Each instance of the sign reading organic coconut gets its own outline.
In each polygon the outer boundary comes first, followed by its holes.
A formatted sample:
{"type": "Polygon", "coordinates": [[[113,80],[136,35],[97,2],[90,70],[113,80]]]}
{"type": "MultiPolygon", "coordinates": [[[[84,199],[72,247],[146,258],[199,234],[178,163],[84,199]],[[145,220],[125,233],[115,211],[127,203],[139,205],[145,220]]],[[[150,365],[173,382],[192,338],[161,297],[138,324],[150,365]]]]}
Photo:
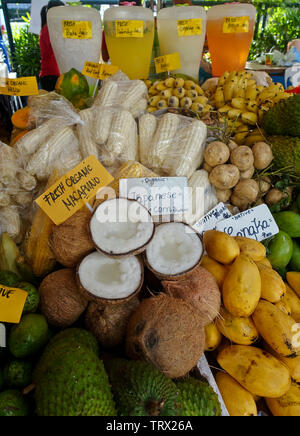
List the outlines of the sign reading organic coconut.
{"type": "Polygon", "coordinates": [[[10,323],[19,323],[20,321],[23,310],[26,300],[28,293],[25,291],[20,289],[9,287],[0,284],[0,321],[10,323]]]}
{"type": "Polygon", "coordinates": [[[86,159],[73,169],[66,174],[53,185],[35,201],[57,226],[64,222],[79,210],[92,199],[95,198],[99,190],[111,183],[114,179],[111,175],[103,166],[96,157],[92,155],[86,159]]]}
{"type": "Polygon", "coordinates": [[[188,181],[186,177],[159,177],[155,178],[141,178],[121,179],[119,185],[120,196],[136,200],[146,207],[153,216],[172,215],[182,214],[189,211],[189,194],[188,181]]]}

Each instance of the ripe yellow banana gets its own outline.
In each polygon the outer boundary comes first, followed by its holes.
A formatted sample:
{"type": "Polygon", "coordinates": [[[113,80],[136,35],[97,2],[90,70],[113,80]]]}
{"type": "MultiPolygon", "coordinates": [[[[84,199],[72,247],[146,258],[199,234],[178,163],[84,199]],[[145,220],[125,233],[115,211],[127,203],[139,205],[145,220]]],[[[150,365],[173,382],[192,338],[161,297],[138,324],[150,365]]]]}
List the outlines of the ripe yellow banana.
{"type": "Polygon", "coordinates": [[[225,99],[223,90],[220,86],[219,88],[217,88],[214,98],[215,102],[215,104],[217,108],[218,109],[224,106],[225,104],[225,99]]]}
{"type": "Polygon", "coordinates": [[[251,100],[256,100],[258,96],[259,92],[257,86],[247,86],[247,88],[245,92],[245,98],[251,100]]]}
{"type": "Polygon", "coordinates": [[[236,97],[237,98],[233,98],[231,102],[231,105],[233,108],[242,110],[242,111],[246,109],[246,103],[244,98],[236,97]]]}
{"type": "Polygon", "coordinates": [[[241,114],[242,120],[245,124],[252,126],[257,124],[258,120],[258,115],[256,113],[252,112],[245,112],[241,114]]]}
{"type": "Polygon", "coordinates": [[[256,101],[254,100],[247,100],[246,103],[246,107],[249,112],[257,113],[258,111],[258,106],[256,101]]]}
{"type": "Polygon", "coordinates": [[[225,103],[227,103],[231,101],[233,97],[234,90],[238,83],[238,78],[239,77],[235,76],[228,82],[224,85],[224,93],[225,103]]]}

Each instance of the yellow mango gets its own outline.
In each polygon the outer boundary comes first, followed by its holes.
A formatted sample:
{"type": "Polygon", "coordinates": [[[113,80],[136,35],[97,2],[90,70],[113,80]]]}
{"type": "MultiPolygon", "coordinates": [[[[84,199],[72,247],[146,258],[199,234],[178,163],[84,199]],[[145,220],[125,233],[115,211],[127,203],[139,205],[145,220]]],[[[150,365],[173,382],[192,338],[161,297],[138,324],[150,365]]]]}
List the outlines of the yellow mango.
{"type": "Polygon", "coordinates": [[[272,304],[267,301],[261,300],[258,305],[253,315],[253,320],[258,331],[268,345],[278,354],[285,357],[293,358],[300,355],[300,340],[298,340],[296,333],[298,333],[296,329],[297,325],[294,319],[283,312],[273,304],[272,304]]]}
{"type": "Polygon", "coordinates": [[[288,272],[286,275],[286,276],[288,283],[295,293],[300,297],[300,272],[288,272]]]}
{"type": "Polygon", "coordinates": [[[285,395],[281,397],[276,399],[266,398],[266,402],[273,416],[284,417],[300,417],[300,385],[293,382],[289,390],[285,395]]]}
{"type": "Polygon", "coordinates": [[[240,249],[238,244],[234,238],[222,232],[213,230],[209,230],[204,233],[203,239],[204,245],[208,255],[219,263],[227,265],[232,263],[240,253],[240,249]]]}
{"type": "Polygon", "coordinates": [[[275,303],[275,306],[281,310],[281,311],[287,315],[291,316],[291,308],[287,302],[287,301],[284,300],[284,296],[279,302],[275,303]]]}
{"type": "Polygon", "coordinates": [[[216,375],[216,382],[227,409],[230,416],[238,417],[239,416],[257,416],[257,407],[253,395],[245,389],[230,376],[230,375],[223,372],[218,372],[216,375]]]}
{"type": "Polygon", "coordinates": [[[217,360],[220,366],[240,384],[247,390],[254,395],[270,398],[278,398],[286,394],[291,385],[291,378],[288,370],[280,361],[270,354],[258,348],[254,347],[239,345],[235,345],[222,350],[218,355],[217,360]]]}
{"type": "Polygon", "coordinates": [[[272,268],[272,265],[270,261],[266,258],[265,258],[260,261],[255,263],[259,266],[261,264],[270,268],[272,268]]]}
{"type": "Polygon", "coordinates": [[[286,289],[286,293],[284,297],[283,296],[283,301],[287,303],[289,306],[291,310],[291,315],[294,320],[298,323],[300,323],[300,299],[297,295],[287,283],[285,283],[286,289]]]}
{"type": "Polygon", "coordinates": [[[259,334],[256,328],[254,323],[251,318],[247,318],[235,317],[228,312],[223,306],[220,310],[220,314],[216,322],[217,327],[220,332],[232,342],[236,344],[243,345],[252,345],[259,339],[259,334]]]}
{"type": "Polygon", "coordinates": [[[211,273],[215,278],[219,287],[221,288],[222,286],[227,273],[227,270],[225,266],[219,263],[213,259],[206,255],[204,255],[202,261],[201,266],[203,267],[211,273]]]}
{"type": "Polygon", "coordinates": [[[210,325],[205,326],[205,351],[212,351],[216,350],[219,346],[222,340],[222,336],[214,322],[209,324],[210,325]]]}
{"type": "Polygon", "coordinates": [[[255,262],[263,261],[266,255],[266,249],[264,245],[257,241],[256,240],[243,237],[234,237],[237,242],[240,248],[241,253],[245,254],[252,258],[255,262]]]}
{"type": "Polygon", "coordinates": [[[273,355],[285,365],[289,371],[291,378],[298,383],[300,383],[300,356],[298,357],[292,358],[288,358],[278,355],[264,340],[264,342],[263,346],[265,350],[273,355]]]}
{"type": "Polygon", "coordinates": [[[270,302],[271,303],[275,303],[279,302],[286,292],[286,288],[284,283],[280,275],[276,271],[258,263],[258,268],[260,273],[261,279],[261,298],[270,302]]]}
{"type": "Polygon", "coordinates": [[[244,254],[240,254],[229,269],[223,284],[222,291],[223,302],[226,309],[234,316],[247,318],[252,315],[261,297],[261,277],[257,266],[253,260],[244,254]]]}

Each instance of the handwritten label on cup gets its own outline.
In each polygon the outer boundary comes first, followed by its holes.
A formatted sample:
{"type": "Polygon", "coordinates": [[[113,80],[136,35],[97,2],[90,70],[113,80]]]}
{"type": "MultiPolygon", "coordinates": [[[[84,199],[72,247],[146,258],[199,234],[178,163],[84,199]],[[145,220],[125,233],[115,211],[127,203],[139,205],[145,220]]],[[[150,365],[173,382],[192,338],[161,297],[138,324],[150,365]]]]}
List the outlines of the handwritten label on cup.
{"type": "Polygon", "coordinates": [[[225,17],[223,23],[223,33],[248,33],[250,28],[250,20],[249,16],[244,16],[240,17],[225,17]]]}
{"type": "Polygon", "coordinates": [[[143,38],[144,36],[144,21],[140,20],[116,20],[115,23],[115,34],[117,38],[143,38]]]}
{"type": "Polygon", "coordinates": [[[154,59],[156,71],[157,74],[170,71],[177,70],[181,68],[181,62],[179,53],[173,53],[175,54],[171,54],[163,56],[158,57],[154,59]]]}
{"type": "Polygon", "coordinates": [[[266,205],[261,205],[240,213],[216,224],[216,229],[232,236],[240,236],[256,240],[260,242],[273,236],[279,232],[279,229],[269,209],[266,205]]]}
{"type": "Polygon", "coordinates": [[[88,202],[95,197],[100,189],[106,186],[115,179],[110,174],[97,159],[96,157],[92,155],[86,159],[73,169],[66,174],[53,185],[35,201],[39,206],[49,217],[57,226],[64,222],[84,206],[88,202]]]}
{"type": "Polygon", "coordinates": [[[26,291],[20,289],[8,287],[0,284],[0,321],[10,323],[19,323],[22,315],[23,310],[28,294],[26,291]]]}
{"type": "Polygon", "coordinates": [[[119,72],[119,67],[108,64],[102,64],[90,62],[85,62],[84,68],[82,72],[82,74],[92,78],[97,79],[104,80],[115,74],[118,70],[119,72]]]}
{"type": "Polygon", "coordinates": [[[10,79],[5,79],[5,85],[0,87],[0,94],[14,96],[25,96],[38,95],[39,92],[36,77],[20,77],[22,78],[10,79]]]}
{"type": "Polygon", "coordinates": [[[203,236],[204,232],[208,230],[215,230],[218,222],[223,221],[231,217],[232,217],[232,215],[228,208],[223,204],[225,203],[219,203],[218,205],[213,208],[213,209],[197,222],[193,225],[193,228],[199,233],[203,236]]]}
{"type": "Polygon", "coordinates": [[[202,35],[202,19],[188,19],[184,20],[178,20],[177,22],[178,36],[181,37],[189,36],[202,35]]]}
{"type": "Polygon", "coordinates": [[[68,39],[92,39],[93,35],[92,28],[92,22],[90,21],[81,21],[67,20],[63,20],[62,24],[63,28],[63,38],[68,39]]]}

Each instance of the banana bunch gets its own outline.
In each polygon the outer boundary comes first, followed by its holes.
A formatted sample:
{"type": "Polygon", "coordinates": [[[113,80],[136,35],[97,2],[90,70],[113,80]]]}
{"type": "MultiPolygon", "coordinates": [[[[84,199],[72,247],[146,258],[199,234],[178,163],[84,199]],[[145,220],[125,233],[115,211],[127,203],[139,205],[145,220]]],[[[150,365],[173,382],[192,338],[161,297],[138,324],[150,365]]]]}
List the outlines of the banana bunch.
{"type": "Polygon", "coordinates": [[[148,112],[155,112],[155,111],[167,108],[179,108],[188,109],[196,113],[200,116],[203,116],[209,112],[212,108],[207,97],[202,89],[198,84],[191,80],[185,80],[181,78],[170,77],[163,81],[157,81],[153,83],[149,80],[144,81],[148,88],[149,99],[148,100],[148,112]]]}
{"type": "Polygon", "coordinates": [[[258,85],[250,72],[245,71],[239,72],[234,71],[224,73],[219,80],[217,89],[212,99],[211,104],[217,108],[220,121],[226,122],[229,130],[231,130],[234,136],[234,141],[238,144],[252,145],[264,139],[261,131],[257,131],[257,127],[261,122],[265,113],[271,109],[275,104],[284,99],[289,98],[292,94],[285,93],[283,85],[279,83],[273,83],[268,87],[258,85]]]}

